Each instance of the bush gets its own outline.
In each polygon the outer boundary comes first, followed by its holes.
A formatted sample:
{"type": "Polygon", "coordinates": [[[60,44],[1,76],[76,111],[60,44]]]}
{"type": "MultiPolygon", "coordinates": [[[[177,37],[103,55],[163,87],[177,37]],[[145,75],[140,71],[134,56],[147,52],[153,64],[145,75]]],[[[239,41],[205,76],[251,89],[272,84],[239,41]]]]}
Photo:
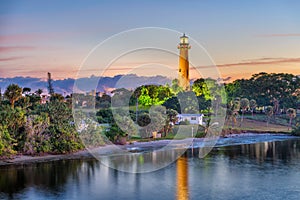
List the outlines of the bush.
{"type": "Polygon", "coordinates": [[[12,138],[11,137],[6,127],[3,127],[1,124],[0,127],[0,156],[5,156],[3,157],[9,156],[16,153],[17,152],[13,150],[13,147],[16,141],[12,138]]]}
{"type": "Polygon", "coordinates": [[[296,126],[292,131],[292,135],[296,136],[300,136],[300,122],[298,122],[297,121],[296,126]]]}
{"type": "Polygon", "coordinates": [[[183,120],[185,121],[182,121],[178,124],[181,125],[190,125],[190,122],[187,120],[183,120]]]}
{"type": "Polygon", "coordinates": [[[84,146],[88,148],[94,147],[101,146],[105,144],[105,140],[104,129],[103,127],[100,127],[96,125],[91,124],[87,124],[89,125],[79,133],[80,138],[84,146]]]}
{"type": "Polygon", "coordinates": [[[203,131],[198,131],[195,136],[197,138],[202,138],[206,136],[206,133],[203,131]]]}

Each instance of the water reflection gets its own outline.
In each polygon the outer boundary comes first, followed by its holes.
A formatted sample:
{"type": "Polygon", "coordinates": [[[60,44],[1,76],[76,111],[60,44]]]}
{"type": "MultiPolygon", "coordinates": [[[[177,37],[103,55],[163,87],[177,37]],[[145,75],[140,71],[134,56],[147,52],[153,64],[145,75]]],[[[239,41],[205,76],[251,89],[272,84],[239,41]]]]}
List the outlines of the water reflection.
{"type": "Polygon", "coordinates": [[[177,171],[177,200],[188,200],[189,198],[189,191],[188,174],[188,158],[186,157],[180,157],[177,161],[177,165],[176,163],[177,168],[176,173],[177,171]]]}
{"type": "MultiPolygon", "coordinates": [[[[189,150],[173,164],[155,172],[140,174],[125,173],[106,167],[96,160],[92,159],[84,160],[71,160],[25,165],[0,167],[0,199],[84,199],[88,196],[89,200],[96,199],[172,199],[175,197],[179,200],[204,198],[205,199],[238,199],[242,198],[247,199],[263,198],[274,199],[286,198],[295,199],[299,198],[300,190],[300,140],[291,140],[214,148],[212,152],[203,159],[198,159],[199,149],[189,150]]],[[[155,152],[151,154],[135,153],[133,158],[119,156],[114,159],[114,165],[119,165],[126,168],[130,164],[140,166],[154,164],[158,162],[164,162],[163,155],[167,157],[171,154],[176,155],[176,150],[163,152],[159,155],[155,152]]]]}
{"type": "Polygon", "coordinates": [[[102,162],[101,163],[114,169],[121,171],[135,173],[151,172],[165,167],[169,165],[175,161],[184,153],[185,149],[170,149],[151,151],[147,151],[140,153],[132,153],[120,154],[108,156],[102,156],[98,159],[102,162]]]}
{"type": "Polygon", "coordinates": [[[60,161],[44,163],[39,163],[26,165],[12,166],[6,166],[0,168],[0,192],[7,194],[7,197],[14,198],[14,194],[17,194],[26,188],[37,187],[44,192],[49,193],[55,194],[64,192],[66,184],[71,180],[75,182],[80,181],[79,175],[83,172],[85,172],[88,179],[91,179],[93,175],[95,170],[95,166],[96,162],[87,160],[86,161],[78,160],[68,160],[64,161],[60,161]]]}
{"type": "Polygon", "coordinates": [[[285,140],[287,141],[266,142],[262,143],[250,144],[231,146],[215,148],[210,155],[219,154],[223,154],[227,156],[231,159],[242,157],[246,157],[251,159],[255,159],[258,162],[262,162],[269,161],[276,162],[279,160],[283,162],[288,162],[292,160],[296,160],[300,159],[299,149],[300,147],[300,140],[285,140]]]}

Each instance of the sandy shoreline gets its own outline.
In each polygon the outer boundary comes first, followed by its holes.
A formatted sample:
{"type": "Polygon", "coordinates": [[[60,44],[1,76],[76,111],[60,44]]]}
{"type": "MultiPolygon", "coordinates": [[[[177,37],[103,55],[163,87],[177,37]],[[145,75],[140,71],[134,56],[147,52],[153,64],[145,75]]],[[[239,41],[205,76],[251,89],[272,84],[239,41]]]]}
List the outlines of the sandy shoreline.
{"type": "MultiPolygon", "coordinates": [[[[98,155],[110,155],[121,150],[125,150],[143,148],[158,148],[163,147],[169,144],[169,143],[173,145],[180,144],[184,140],[156,140],[158,141],[140,142],[134,142],[133,144],[121,145],[108,145],[94,148],[90,150],[85,149],[74,153],[65,154],[49,155],[38,156],[18,155],[11,159],[0,160],[0,166],[17,165],[36,163],[47,162],[62,160],[84,159],[95,158],[90,152],[97,152],[98,155]]],[[[246,136],[251,137],[255,137],[264,135],[266,137],[283,137],[283,139],[287,139],[300,138],[284,134],[268,134],[246,133],[241,134],[236,134],[228,135],[219,139],[219,141],[224,142],[229,139],[240,138],[240,139],[246,136]]],[[[202,142],[204,138],[187,138],[186,141],[189,142],[193,141],[196,142],[202,142]]],[[[244,141],[245,144],[250,144],[251,142],[244,141]]],[[[230,143],[226,145],[231,145],[230,143]]],[[[231,144],[234,145],[234,143],[231,144]]],[[[261,141],[256,141],[259,142],[261,141]]]]}
{"type": "Polygon", "coordinates": [[[81,150],[77,152],[64,154],[52,154],[39,156],[21,155],[17,155],[12,158],[0,160],[0,167],[2,166],[13,165],[18,165],[34,163],[48,162],[62,160],[85,159],[94,158],[93,154],[95,151],[99,155],[109,155],[113,153],[115,153],[121,150],[125,150],[125,151],[132,148],[152,148],[150,147],[157,148],[162,147],[168,144],[171,140],[157,140],[159,141],[139,142],[134,142],[133,144],[121,145],[108,145],[94,148],[89,150],[87,149],[81,150]]]}

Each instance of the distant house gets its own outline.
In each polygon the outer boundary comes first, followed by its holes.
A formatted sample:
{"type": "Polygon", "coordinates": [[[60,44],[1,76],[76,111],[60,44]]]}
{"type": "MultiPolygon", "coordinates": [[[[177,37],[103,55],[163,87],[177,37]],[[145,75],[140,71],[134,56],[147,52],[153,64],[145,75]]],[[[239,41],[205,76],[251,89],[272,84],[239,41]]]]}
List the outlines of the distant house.
{"type": "Polygon", "coordinates": [[[42,96],[41,94],[41,101],[40,99],[41,103],[41,104],[45,104],[50,101],[50,95],[43,94],[42,96]]]}
{"type": "Polygon", "coordinates": [[[176,124],[178,124],[182,121],[187,121],[191,124],[196,124],[203,125],[203,119],[204,115],[202,114],[178,114],[177,116],[178,120],[177,120],[176,124]]]}

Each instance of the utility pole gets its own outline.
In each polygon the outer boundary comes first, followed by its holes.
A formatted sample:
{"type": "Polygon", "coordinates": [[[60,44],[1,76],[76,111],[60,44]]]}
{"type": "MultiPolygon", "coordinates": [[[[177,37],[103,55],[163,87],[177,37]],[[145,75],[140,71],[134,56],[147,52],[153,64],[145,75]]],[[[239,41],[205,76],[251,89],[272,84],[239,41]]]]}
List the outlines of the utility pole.
{"type": "Polygon", "coordinates": [[[192,137],[195,137],[193,136],[194,134],[193,133],[194,127],[192,125],[192,137]]]}

